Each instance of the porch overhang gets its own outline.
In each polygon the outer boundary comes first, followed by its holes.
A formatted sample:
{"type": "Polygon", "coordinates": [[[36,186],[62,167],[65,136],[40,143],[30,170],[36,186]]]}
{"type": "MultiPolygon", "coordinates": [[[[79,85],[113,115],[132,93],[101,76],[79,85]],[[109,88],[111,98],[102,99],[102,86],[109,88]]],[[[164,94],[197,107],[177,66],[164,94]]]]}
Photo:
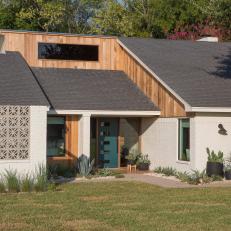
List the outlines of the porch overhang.
{"type": "Polygon", "coordinates": [[[160,111],[121,111],[103,110],[52,110],[48,111],[49,116],[50,115],[85,115],[98,117],[99,116],[119,117],[123,116],[132,117],[147,117],[158,116],[160,115],[160,111]]]}

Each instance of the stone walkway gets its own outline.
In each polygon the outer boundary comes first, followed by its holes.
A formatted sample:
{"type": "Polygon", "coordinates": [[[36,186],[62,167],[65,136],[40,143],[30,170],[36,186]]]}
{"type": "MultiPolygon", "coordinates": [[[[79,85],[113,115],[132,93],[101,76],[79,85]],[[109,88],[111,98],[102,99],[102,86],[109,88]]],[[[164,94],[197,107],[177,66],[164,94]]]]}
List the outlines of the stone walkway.
{"type": "Polygon", "coordinates": [[[213,182],[208,184],[198,185],[192,185],[182,182],[171,179],[161,178],[163,177],[151,176],[143,174],[136,174],[130,173],[128,174],[124,174],[125,176],[124,180],[133,180],[137,181],[151,184],[162,187],[167,188],[198,188],[217,187],[231,187],[231,181],[221,181],[213,182]]]}
{"type": "Polygon", "coordinates": [[[124,174],[126,180],[133,180],[146,183],[151,184],[162,187],[169,188],[190,188],[195,187],[194,185],[190,185],[186,183],[177,181],[170,179],[168,179],[160,177],[152,176],[141,174],[136,174],[131,173],[127,174],[124,174]]]}
{"type": "Polygon", "coordinates": [[[156,176],[154,175],[149,175],[141,173],[137,172],[139,173],[123,173],[125,177],[126,178],[101,177],[103,178],[93,178],[89,180],[88,179],[74,178],[66,178],[56,179],[55,182],[60,184],[65,183],[73,183],[88,182],[88,183],[92,182],[113,181],[136,181],[150,184],[166,188],[192,188],[223,187],[231,187],[231,181],[221,181],[213,182],[208,184],[196,185],[192,185],[169,178],[156,176]]]}

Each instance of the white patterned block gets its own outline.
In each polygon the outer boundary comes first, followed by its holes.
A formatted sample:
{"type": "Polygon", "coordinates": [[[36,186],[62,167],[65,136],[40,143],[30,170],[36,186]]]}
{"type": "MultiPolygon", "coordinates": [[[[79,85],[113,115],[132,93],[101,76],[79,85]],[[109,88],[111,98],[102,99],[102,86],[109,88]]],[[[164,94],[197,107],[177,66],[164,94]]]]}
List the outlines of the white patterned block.
{"type": "Polygon", "coordinates": [[[0,106],[0,160],[15,160],[28,159],[29,157],[30,130],[30,106],[0,106]]]}

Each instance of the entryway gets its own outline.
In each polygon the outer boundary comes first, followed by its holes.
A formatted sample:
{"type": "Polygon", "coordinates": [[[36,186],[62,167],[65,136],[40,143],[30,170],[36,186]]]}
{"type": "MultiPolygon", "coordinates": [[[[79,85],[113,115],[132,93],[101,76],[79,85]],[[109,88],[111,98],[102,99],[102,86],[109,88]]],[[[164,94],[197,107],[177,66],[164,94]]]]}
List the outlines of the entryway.
{"type": "Polygon", "coordinates": [[[127,118],[113,117],[92,117],[91,120],[91,149],[90,151],[91,155],[91,159],[95,159],[95,163],[96,167],[103,168],[115,168],[126,167],[127,163],[126,156],[131,152],[139,152],[140,146],[139,138],[140,130],[139,132],[140,124],[140,119],[133,117],[127,118]]]}
{"type": "Polygon", "coordinates": [[[98,124],[98,150],[99,155],[98,158],[99,162],[99,166],[102,168],[117,168],[118,166],[118,119],[112,118],[100,118],[98,124]]]}

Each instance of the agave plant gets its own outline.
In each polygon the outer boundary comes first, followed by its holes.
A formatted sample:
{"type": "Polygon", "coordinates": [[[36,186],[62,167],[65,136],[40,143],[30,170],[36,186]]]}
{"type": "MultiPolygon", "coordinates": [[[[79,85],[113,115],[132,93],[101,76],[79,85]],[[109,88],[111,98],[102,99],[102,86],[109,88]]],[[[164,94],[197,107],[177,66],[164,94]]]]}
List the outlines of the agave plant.
{"type": "Polygon", "coordinates": [[[91,172],[93,168],[94,162],[94,158],[91,162],[90,159],[90,158],[83,154],[78,158],[77,163],[77,169],[80,175],[84,177],[88,176],[91,172]]]}

